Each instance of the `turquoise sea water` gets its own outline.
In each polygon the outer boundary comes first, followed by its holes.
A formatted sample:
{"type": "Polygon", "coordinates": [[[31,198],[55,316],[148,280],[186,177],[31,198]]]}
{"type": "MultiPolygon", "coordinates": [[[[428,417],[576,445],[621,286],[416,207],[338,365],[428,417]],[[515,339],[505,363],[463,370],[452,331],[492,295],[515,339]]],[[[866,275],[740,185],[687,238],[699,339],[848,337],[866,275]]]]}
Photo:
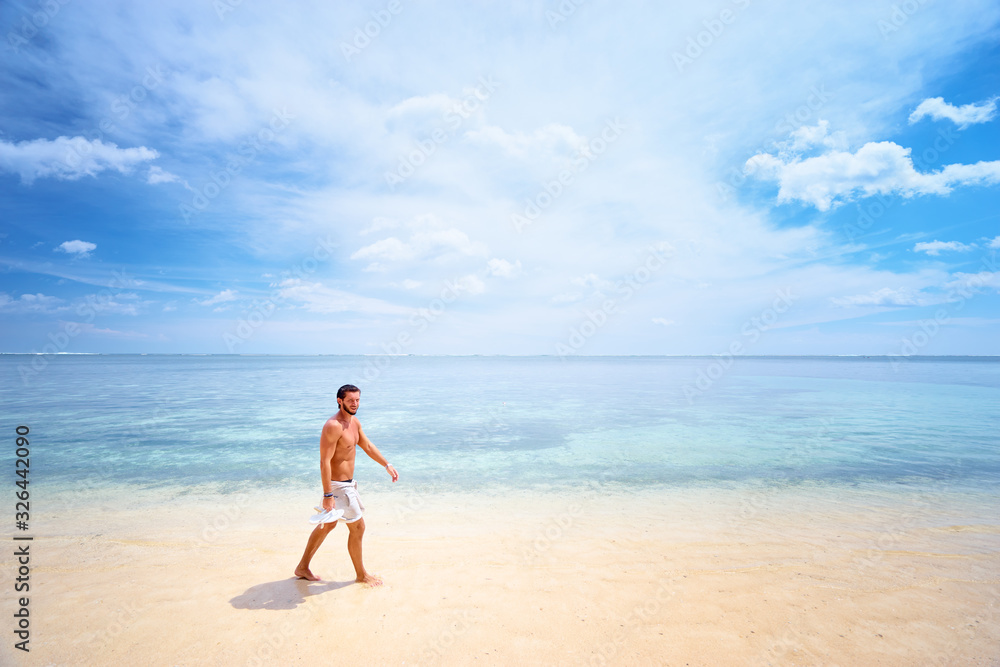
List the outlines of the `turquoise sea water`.
{"type": "MultiPolygon", "coordinates": [[[[30,427],[32,483],[70,488],[78,484],[186,487],[225,493],[260,488],[310,484],[318,479],[318,441],[321,424],[336,410],[335,389],[348,381],[362,387],[359,417],[366,432],[409,484],[474,492],[509,488],[557,490],[596,480],[623,488],[814,484],[908,486],[933,484],[988,493],[998,488],[1000,474],[1000,358],[738,358],[731,365],[714,358],[615,357],[380,357],[320,356],[298,357],[67,355],[46,358],[48,365],[22,380],[30,355],[0,355],[2,423],[11,445],[5,455],[12,460],[15,425],[30,427]]],[[[389,485],[385,472],[360,454],[356,475],[370,485],[389,485]]]]}

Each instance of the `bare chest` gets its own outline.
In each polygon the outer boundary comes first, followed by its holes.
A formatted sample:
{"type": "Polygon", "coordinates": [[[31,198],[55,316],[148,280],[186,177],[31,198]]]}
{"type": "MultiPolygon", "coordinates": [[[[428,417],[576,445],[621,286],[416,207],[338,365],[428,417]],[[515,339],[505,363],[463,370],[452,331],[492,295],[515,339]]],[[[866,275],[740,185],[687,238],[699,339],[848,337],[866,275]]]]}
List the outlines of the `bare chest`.
{"type": "Polygon", "coordinates": [[[357,444],[359,440],[359,431],[357,423],[353,419],[350,425],[343,429],[342,434],[337,443],[337,449],[348,449],[352,450],[357,444]]]}

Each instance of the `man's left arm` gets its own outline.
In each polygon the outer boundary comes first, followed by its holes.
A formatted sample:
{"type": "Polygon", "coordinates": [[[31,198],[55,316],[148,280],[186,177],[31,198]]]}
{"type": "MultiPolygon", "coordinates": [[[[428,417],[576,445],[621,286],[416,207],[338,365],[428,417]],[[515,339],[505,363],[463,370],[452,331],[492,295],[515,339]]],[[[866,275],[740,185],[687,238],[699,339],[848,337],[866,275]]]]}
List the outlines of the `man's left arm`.
{"type": "Polygon", "coordinates": [[[367,437],[361,428],[360,423],[358,423],[359,431],[359,445],[368,456],[376,462],[383,466],[391,477],[393,482],[398,481],[398,474],[394,467],[388,462],[378,449],[367,437]]]}

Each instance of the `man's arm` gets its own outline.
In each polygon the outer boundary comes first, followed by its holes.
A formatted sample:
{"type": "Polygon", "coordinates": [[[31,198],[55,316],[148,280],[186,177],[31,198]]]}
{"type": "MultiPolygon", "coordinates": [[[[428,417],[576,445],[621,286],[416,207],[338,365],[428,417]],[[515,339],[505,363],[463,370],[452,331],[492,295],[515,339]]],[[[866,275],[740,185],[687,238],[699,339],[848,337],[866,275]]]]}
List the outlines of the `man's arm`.
{"type": "Polygon", "coordinates": [[[367,437],[361,428],[360,422],[358,422],[359,434],[359,445],[366,454],[376,462],[383,466],[391,477],[393,482],[397,481],[398,474],[394,467],[387,461],[377,448],[367,437]]]}
{"type": "MultiPolygon", "coordinates": [[[[330,493],[332,489],[331,481],[332,477],[332,462],[337,444],[343,432],[343,428],[340,423],[332,419],[326,422],[321,433],[320,452],[320,458],[321,482],[324,495],[330,493]]],[[[333,497],[323,499],[323,507],[328,510],[333,508],[334,504],[333,497]]]]}

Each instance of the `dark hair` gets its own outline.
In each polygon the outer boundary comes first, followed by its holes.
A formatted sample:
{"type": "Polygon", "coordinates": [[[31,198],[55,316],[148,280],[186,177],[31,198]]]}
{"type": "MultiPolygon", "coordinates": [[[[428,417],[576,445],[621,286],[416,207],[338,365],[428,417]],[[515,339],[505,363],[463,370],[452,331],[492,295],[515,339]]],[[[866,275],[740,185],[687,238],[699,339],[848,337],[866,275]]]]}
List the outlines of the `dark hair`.
{"type": "Polygon", "coordinates": [[[343,399],[347,393],[351,393],[356,392],[360,393],[360,389],[352,384],[345,384],[338,389],[337,394],[337,399],[343,399]]]}

